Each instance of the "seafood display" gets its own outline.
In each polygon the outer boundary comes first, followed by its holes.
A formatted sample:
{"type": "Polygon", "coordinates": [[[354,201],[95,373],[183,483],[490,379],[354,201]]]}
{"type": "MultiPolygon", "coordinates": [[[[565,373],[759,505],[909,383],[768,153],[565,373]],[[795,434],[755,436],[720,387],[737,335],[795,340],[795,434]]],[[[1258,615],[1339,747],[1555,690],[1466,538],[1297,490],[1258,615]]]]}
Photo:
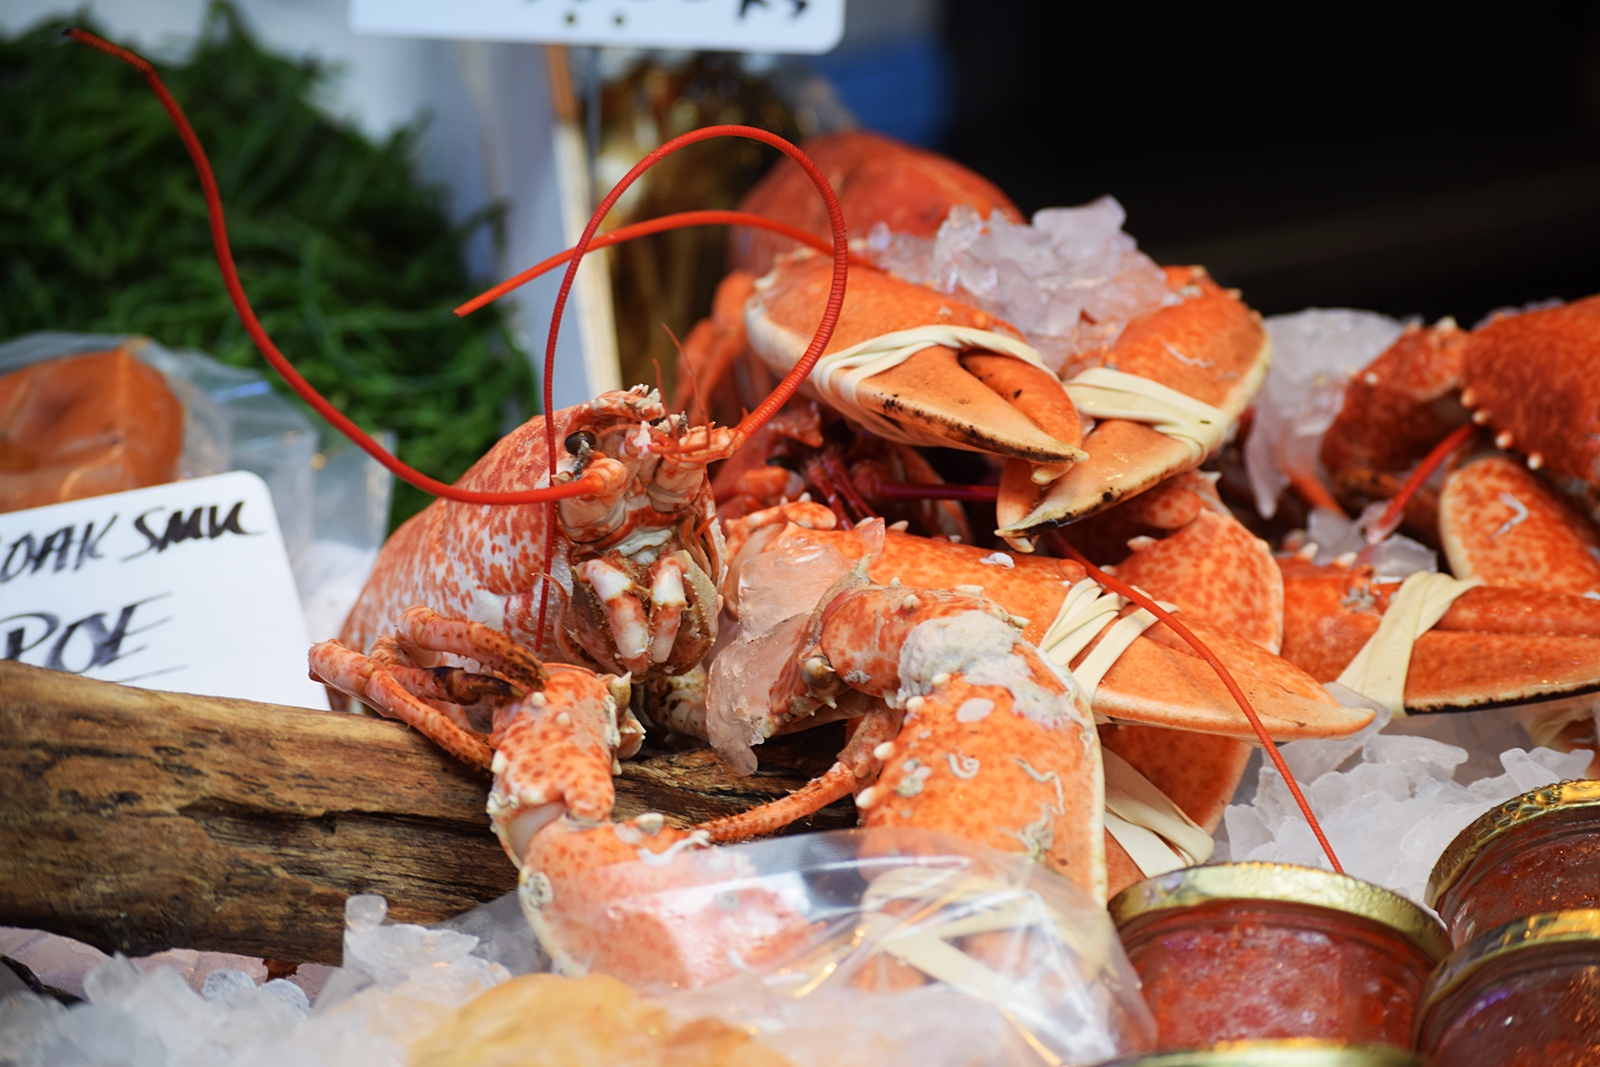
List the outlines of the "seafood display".
{"type": "MultiPolygon", "coordinates": [[[[309,650],[312,676],[491,774],[490,823],[519,872],[519,905],[557,970],[687,990],[788,967],[821,980],[853,947],[818,948],[818,915],[796,903],[799,880],[746,871],[731,844],[783,833],[830,804],[850,802],[865,833],[852,871],[881,916],[909,915],[915,896],[891,892],[942,835],[1054,878],[1098,908],[1122,893],[1124,933],[1169,1050],[1226,1038],[1310,1037],[1406,1044],[1429,971],[1448,950],[1442,926],[1399,894],[1346,877],[1280,742],[1364,741],[1392,716],[1515,707],[1541,745],[1593,749],[1600,670],[1600,297],[1497,317],[1471,331],[1447,321],[1408,329],[1348,382],[1312,465],[1279,457],[1294,490],[1362,543],[1332,556],[1304,529],[1279,540],[1228,484],[1222,452],[1238,443],[1272,365],[1272,337],[1258,313],[1196,265],[1159,265],[1137,250],[1114,200],[1023,217],[1000,190],[951,161],[868,134],[832,134],[798,148],[751,127],[709,127],[670,141],[641,161],[598,207],[568,263],[550,329],[549,358],[574,272],[615,200],[656,160],[707,137],[753,137],[786,155],[733,215],[732,270],[681,349],[674,397],[640,385],[563,409],[545,412],[512,431],[451,487],[416,476],[307,388],[307,401],[400,476],[441,497],[392,534],[339,637],[309,650]],[[709,745],[727,775],[753,775],[774,738],[844,721],[844,738],[831,767],[792,794],[697,825],[669,809],[616,819],[613,777],[641,751],[709,745]],[[1218,830],[1258,748],[1333,872],[1213,864],[1218,830]],[[1280,1002],[1330,1009],[1318,1029],[1203,1025],[1288,966],[1307,975],[1280,1002]],[[1222,949],[1249,927],[1248,966],[1222,949]]],[[[1058,933],[998,948],[1001,919],[964,916],[928,944],[863,965],[860,988],[1003,988],[1002,971],[1058,933]]],[[[203,174],[229,288],[251,335],[291,382],[299,380],[253,317],[233,269],[205,155],[163,94],[203,174]]],[[[731,1029],[700,1038],[741,1045],[728,1062],[784,1062],[731,1029]]],[[[488,1002],[459,1025],[488,1033],[508,1009],[488,1002]]],[[[595,985],[608,1017],[635,1010],[623,989],[595,985]]],[[[1431,1042],[1460,1005],[1429,1000],[1431,1042]]],[[[81,33],[81,40],[137,65],[139,58],[81,33]]],[[[436,1041],[428,1062],[458,1062],[436,1041]]]]}

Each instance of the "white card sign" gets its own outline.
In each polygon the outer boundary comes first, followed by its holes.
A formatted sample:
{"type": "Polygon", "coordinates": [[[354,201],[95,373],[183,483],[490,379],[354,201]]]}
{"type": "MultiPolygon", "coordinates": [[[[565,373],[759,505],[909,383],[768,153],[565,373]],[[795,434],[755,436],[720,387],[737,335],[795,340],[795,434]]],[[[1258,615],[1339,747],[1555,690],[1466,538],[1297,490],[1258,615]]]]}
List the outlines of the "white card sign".
{"type": "Polygon", "coordinates": [[[450,0],[350,0],[350,27],[358,33],[462,39],[533,41],[582,45],[819,54],[838,45],[844,30],[844,0],[450,0]]]}
{"type": "Polygon", "coordinates": [[[0,515],[0,658],[144,688],[245,699],[327,710],[326,693],[306,675],[309,640],[281,534],[265,482],[250,472],[234,472],[0,515]]]}

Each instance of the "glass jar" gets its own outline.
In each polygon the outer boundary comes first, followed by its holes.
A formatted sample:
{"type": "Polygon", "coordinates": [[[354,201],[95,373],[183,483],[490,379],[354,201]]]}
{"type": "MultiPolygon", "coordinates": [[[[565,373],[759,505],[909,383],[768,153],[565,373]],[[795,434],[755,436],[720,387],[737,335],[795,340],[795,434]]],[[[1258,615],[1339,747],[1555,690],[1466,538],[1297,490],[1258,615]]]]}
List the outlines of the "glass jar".
{"type": "Polygon", "coordinates": [[[1348,1045],[1311,1039],[1290,1039],[1277,1041],[1251,1041],[1229,1042],[1207,1049],[1166,1052],[1118,1061],[1107,1067],[1426,1067],[1427,1061],[1415,1052],[1390,1045],[1348,1045]]]}
{"type": "Polygon", "coordinates": [[[1432,967],[1450,949],[1443,926],[1419,906],[1381,887],[1319,869],[1266,863],[1239,863],[1189,868],[1149,879],[1123,890],[1108,906],[1158,1024],[1158,1051],[1209,1048],[1219,1042],[1259,1039],[1318,1038],[1347,1044],[1380,1043],[1409,1046],[1413,1007],[1432,967]]]}
{"type": "Polygon", "coordinates": [[[1415,1044],[1420,1051],[1451,1067],[1586,1067],[1600,1063],[1600,910],[1588,909],[1541,914],[1513,921],[1484,934],[1454,951],[1430,980],[1418,1005],[1415,1044]]]}
{"type": "Polygon", "coordinates": [[[1454,945],[1460,946],[1483,932],[1535,914],[1600,907],[1600,780],[1568,781],[1528,792],[1490,810],[1463,830],[1443,852],[1431,873],[1425,898],[1445,922],[1454,945]]]}

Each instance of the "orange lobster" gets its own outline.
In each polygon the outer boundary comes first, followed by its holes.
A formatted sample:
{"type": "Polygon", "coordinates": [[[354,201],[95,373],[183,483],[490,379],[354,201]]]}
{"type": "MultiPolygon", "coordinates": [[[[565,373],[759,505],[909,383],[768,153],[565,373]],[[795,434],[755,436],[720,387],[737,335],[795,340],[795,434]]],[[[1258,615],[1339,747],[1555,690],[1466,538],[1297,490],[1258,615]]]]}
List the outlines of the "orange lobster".
{"type": "MultiPolygon", "coordinates": [[[[669,856],[676,851],[777,829],[826,798],[856,791],[868,825],[940,826],[1035,856],[1102,898],[1105,890],[1101,752],[1083,688],[1021,635],[1027,623],[974,587],[948,589],[950,567],[928,588],[873,584],[860,564],[816,602],[788,682],[789,708],[854,705],[854,732],[833,769],[789,798],[691,831],[668,829],[659,815],[610,824],[614,762],[637,748],[643,733],[621,700],[626,679],[579,664],[545,665],[536,649],[644,675],[645,682],[685,676],[714,640],[715,584],[725,570],[704,469],[742,445],[775,415],[824,355],[845,303],[848,254],[842,211],[821,172],[794,147],[761,130],[715,127],[681,136],[647,156],[601,202],[574,251],[524,274],[570,259],[553,316],[544,383],[547,409],[555,335],[578,262],[615,200],[659,157],[699,140],[731,134],[764,141],[793,157],[824,196],[832,229],[832,275],[817,332],[776,389],[736,426],[723,431],[670,418],[657,397],[641,390],[612,394],[533,422],[498,446],[456,486],[444,486],[398,463],[306,385],[266,336],[245,298],[229,255],[219,196],[197,139],[148,63],[89,34],[73,36],[138,67],[174,119],[201,173],[225,282],[252,339],[310,403],[398,475],[445,498],[397,534],[345,631],[357,649],[332,640],[311,649],[314,675],[423,730],[454,753],[495,772],[489,812],[510,856],[520,865],[522,901],[536,930],[567,903],[604,890],[615,860],[669,856]],[[929,781],[942,757],[956,784],[929,781]],[[550,626],[545,609],[559,587],[557,617],[550,626]]],[[[1275,665],[1232,648],[1260,677],[1248,680],[1284,737],[1307,730],[1308,717],[1332,715],[1275,665]],[[1272,716],[1273,701],[1300,717],[1272,716]]],[[[1178,669],[1178,690],[1204,689],[1200,671],[1178,669]]],[[[1233,696],[1270,747],[1267,730],[1236,686],[1233,696]]],[[[1029,457],[1048,469],[1079,458],[1059,451],[1029,457]]],[[[1157,604],[1127,588],[1129,595],[1186,634],[1157,604]]],[[[1240,732],[1213,708],[1205,713],[1223,735],[1240,732]]],[[[1330,717],[1336,733],[1361,716],[1330,717]]],[[[648,937],[620,952],[651,952],[648,937]]],[[[969,372],[982,381],[989,372],[980,359],[969,372]]],[[[716,961],[684,964],[701,976],[716,961]]]]}

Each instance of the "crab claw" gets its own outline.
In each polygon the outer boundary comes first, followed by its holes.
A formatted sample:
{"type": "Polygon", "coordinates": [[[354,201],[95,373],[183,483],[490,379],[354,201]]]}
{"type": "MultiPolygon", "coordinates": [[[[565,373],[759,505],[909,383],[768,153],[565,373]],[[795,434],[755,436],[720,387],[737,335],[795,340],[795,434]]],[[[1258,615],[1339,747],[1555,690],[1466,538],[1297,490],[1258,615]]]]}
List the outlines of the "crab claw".
{"type": "MultiPolygon", "coordinates": [[[[1059,472],[1084,458],[1077,412],[1048,368],[1009,353],[1025,347],[1014,329],[994,316],[937,292],[862,266],[853,269],[843,309],[828,349],[830,355],[906,331],[945,328],[970,331],[941,341],[929,340],[896,364],[891,358],[865,364],[853,372],[825,370],[827,355],[812,376],[809,387],[881,436],[913,444],[954,447],[1024,460],[1059,472]]],[[[758,281],[744,311],[751,350],[774,369],[786,374],[802,356],[829,289],[831,261],[804,252],[780,260],[776,268],[758,281]]]]}
{"type": "Polygon", "coordinates": [[[1244,410],[1263,383],[1271,358],[1271,343],[1259,318],[1231,292],[1221,289],[1200,267],[1167,267],[1168,286],[1186,297],[1181,303],[1156,310],[1131,321],[1112,348],[1107,364],[1123,373],[1156,382],[1216,410],[1205,414],[1204,442],[1186,442],[1126,417],[1102,417],[1082,443],[1089,456],[1054,483],[1024,516],[997,530],[999,536],[1022,538],[1047,527],[1091,515],[1150,488],[1174,474],[1198,466],[1207,453],[1221,444],[1223,432],[1244,410]]]}
{"type": "Polygon", "coordinates": [[[1600,529],[1567,504],[1522,465],[1507,457],[1491,455],[1468,463],[1449,474],[1439,500],[1439,534],[1453,573],[1461,578],[1481,577],[1488,585],[1546,590],[1600,599],[1600,529]]]}

